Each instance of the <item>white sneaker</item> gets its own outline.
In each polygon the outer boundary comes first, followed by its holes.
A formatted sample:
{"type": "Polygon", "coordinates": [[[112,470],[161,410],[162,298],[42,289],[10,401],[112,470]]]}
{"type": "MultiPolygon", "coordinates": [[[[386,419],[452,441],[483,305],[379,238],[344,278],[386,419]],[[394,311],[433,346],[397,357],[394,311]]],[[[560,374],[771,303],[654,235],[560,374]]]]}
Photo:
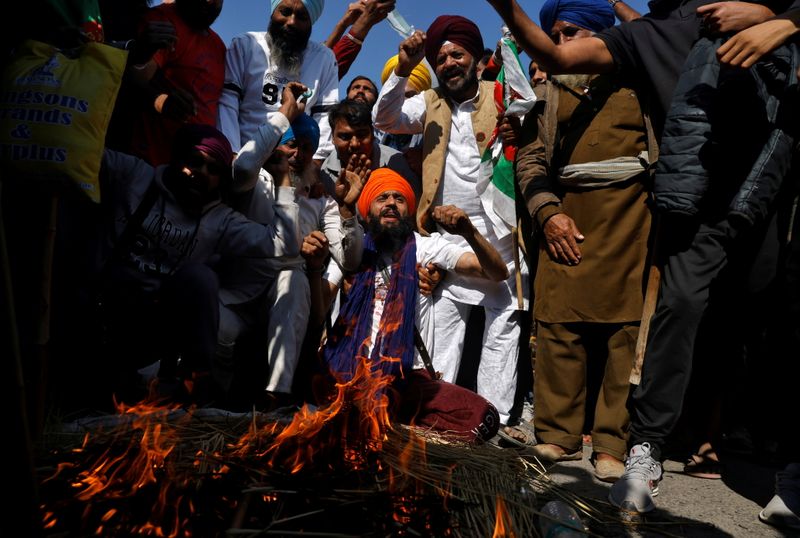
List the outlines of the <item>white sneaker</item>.
{"type": "Polygon", "coordinates": [[[648,512],[654,509],[653,497],[658,494],[658,484],[662,477],[662,465],[651,456],[651,447],[649,443],[643,443],[632,447],[625,465],[625,470],[621,477],[610,487],[609,500],[611,504],[621,509],[641,513],[648,512]]]}
{"type": "Polygon", "coordinates": [[[759,514],[759,519],[764,522],[779,527],[800,530],[800,464],[794,463],[787,466],[786,470],[776,473],[776,494],[759,514]]]}

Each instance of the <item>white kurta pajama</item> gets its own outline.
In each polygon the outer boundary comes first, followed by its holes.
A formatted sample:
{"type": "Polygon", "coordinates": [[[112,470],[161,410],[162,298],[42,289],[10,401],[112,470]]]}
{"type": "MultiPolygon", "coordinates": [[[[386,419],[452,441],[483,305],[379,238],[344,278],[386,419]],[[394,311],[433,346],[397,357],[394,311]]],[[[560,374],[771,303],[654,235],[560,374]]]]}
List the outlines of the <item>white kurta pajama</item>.
{"type": "MultiPolygon", "coordinates": [[[[290,393],[306,330],[310,308],[310,288],[305,272],[305,262],[301,256],[284,256],[267,259],[241,258],[234,261],[230,271],[223,275],[220,292],[220,329],[218,337],[218,353],[225,358],[231,358],[236,340],[243,332],[257,323],[267,320],[269,377],[265,389],[272,392],[290,393]]],[[[237,203],[237,209],[256,222],[270,222],[274,219],[275,189],[273,178],[261,167],[290,125],[283,113],[278,112],[269,115],[267,121],[242,148],[234,164],[235,175],[234,190],[238,192],[252,192],[237,203]]],[[[341,219],[338,205],[331,197],[309,198],[304,187],[300,186],[295,190],[298,209],[300,239],[314,230],[322,230],[328,238],[332,259],[349,270],[358,268],[363,248],[363,231],[355,216],[349,219],[341,219]]]]}
{"type": "MultiPolygon", "coordinates": [[[[434,205],[454,205],[464,210],[477,230],[497,249],[509,269],[510,278],[501,283],[449,274],[434,292],[435,328],[433,359],[436,370],[442,372],[444,381],[455,382],[460,364],[470,304],[483,306],[486,314],[482,351],[477,380],[477,392],[495,405],[503,423],[508,421],[515,394],[520,332],[512,238],[509,229],[498,229],[489,217],[476,189],[481,158],[473,129],[472,116],[479,98],[474,98],[459,104],[454,102],[449,137],[447,144],[442,185],[435,196],[434,205]]],[[[425,96],[421,94],[406,99],[404,93],[406,79],[392,73],[383,86],[373,111],[376,128],[392,133],[420,133],[424,130],[426,111],[425,96]]],[[[527,308],[528,270],[520,253],[520,260],[523,277],[524,308],[527,308]]],[[[465,248],[469,247],[464,238],[439,230],[446,239],[465,248]]]]}

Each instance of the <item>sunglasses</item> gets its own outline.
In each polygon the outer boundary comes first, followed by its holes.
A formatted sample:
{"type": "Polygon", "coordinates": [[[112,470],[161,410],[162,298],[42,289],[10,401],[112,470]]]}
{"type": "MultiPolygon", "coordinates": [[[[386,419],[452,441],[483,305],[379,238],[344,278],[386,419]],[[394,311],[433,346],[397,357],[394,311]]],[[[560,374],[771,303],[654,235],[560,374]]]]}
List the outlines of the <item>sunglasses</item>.
{"type": "Polygon", "coordinates": [[[567,26],[559,30],[551,30],[550,36],[553,41],[557,43],[559,42],[558,36],[562,35],[566,38],[571,38],[575,36],[582,29],[576,26],[567,26]]]}

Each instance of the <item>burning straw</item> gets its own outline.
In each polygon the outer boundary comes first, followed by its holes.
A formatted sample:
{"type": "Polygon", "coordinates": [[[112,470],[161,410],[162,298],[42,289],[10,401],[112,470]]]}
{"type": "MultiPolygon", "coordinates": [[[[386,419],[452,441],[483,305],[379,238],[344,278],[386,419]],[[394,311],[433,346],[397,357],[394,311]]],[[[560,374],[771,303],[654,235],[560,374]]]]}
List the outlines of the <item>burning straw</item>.
{"type": "MultiPolygon", "coordinates": [[[[351,381],[340,383],[328,404],[316,410],[306,406],[293,415],[233,414],[216,410],[185,410],[146,403],[118,410],[120,414],[83,423],[88,430],[79,444],[57,450],[45,459],[53,465],[38,470],[42,480],[42,521],[46,534],[52,536],[225,536],[482,536],[489,537],[536,536],[537,505],[545,498],[560,498],[576,508],[593,531],[603,535],[621,520],[603,502],[582,499],[550,481],[541,463],[527,461],[518,452],[489,446],[470,446],[418,428],[390,423],[384,392],[385,380],[371,378],[367,364],[351,381]]],[[[646,527],[664,535],[667,524],[646,527]]]]}

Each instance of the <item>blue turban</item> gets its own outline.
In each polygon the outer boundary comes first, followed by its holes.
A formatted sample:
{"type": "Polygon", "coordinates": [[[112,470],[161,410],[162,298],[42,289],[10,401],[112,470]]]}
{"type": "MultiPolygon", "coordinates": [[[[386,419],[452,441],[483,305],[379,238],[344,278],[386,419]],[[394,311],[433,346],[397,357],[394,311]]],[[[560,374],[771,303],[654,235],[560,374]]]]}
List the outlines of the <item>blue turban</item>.
{"type": "Polygon", "coordinates": [[[594,32],[598,32],[615,24],[615,17],[613,9],[606,0],[546,0],[540,9],[540,20],[541,28],[549,35],[555,22],[559,20],[564,21],[594,32]]]}
{"type": "MultiPolygon", "coordinates": [[[[324,8],[324,0],[301,0],[307,11],[313,25],[319,18],[324,8]]],[[[271,13],[273,13],[282,0],[271,0],[271,13]]]]}
{"type": "Polygon", "coordinates": [[[315,153],[319,144],[320,131],[317,122],[305,113],[298,116],[291,124],[289,128],[284,134],[278,145],[282,145],[298,137],[307,137],[311,140],[315,153]]]}

